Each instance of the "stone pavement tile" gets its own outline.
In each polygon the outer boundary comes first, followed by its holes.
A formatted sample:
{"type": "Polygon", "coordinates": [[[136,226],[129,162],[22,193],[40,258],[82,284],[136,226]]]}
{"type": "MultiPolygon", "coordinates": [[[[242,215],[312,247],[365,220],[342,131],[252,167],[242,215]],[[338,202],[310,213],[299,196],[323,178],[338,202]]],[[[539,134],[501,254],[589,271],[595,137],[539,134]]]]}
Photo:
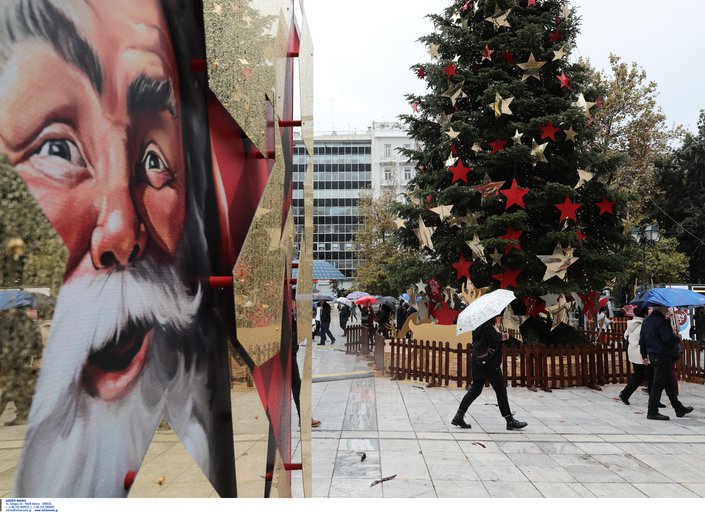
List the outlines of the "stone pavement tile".
{"type": "Polygon", "coordinates": [[[382,498],[382,486],[379,484],[372,487],[370,485],[375,480],[367,479],[335,478],[331,480],[330,489],[328,493],[328,497],[335,498],[382,498]]]}
{"type": "Polygon", "coordinates": [[[312,436],[311,442],[313,451],[335,451],[339,446],[341,440],[337,437],[332,437],[330,438],[326,437],[312,436]]]}
{"type": "Polygon", "coordinates": [[[314,481],[320,478],[329,478],[332,476],[335,466],[337,451],[312,451],[312,473],[314,481]]]}
{"type": "Polygon", "coordinates": [[[499,481],[503,483],[518,482],[528,482],[528,479],[517,467],[510,463],[511,464],[495,465],[477,465],[473,464],[473,468],[474,468],[481,481],[485,483],[490,482],[499,481]]]}
{"type": "Polygon", "coordinates": [[[521,469],[525,466],[550,468],[551,467],[556,467],[556,461],[548,455],[544,454],[526,453],[514,453],[507,455],[511,462],[521,469]]]}
{"type": "Polygon", "coordinates": [[[381,464],[382,476],[385,476],[397,474],[398,477],[413,480],[430,480],[430,476],[423,456],[417,453],[397,453],[383,452],[381,456],[381,464]]]}
{"type": "Polygon", "coordinates": [[[554,465],[553,467],[526,465],[522,465],[518,467],[531,482],[535,484],[545,482],[562,483],[566,483],[575,481],[575,477],[562,468],[554,465]]]}
{"type": "Polygon", "coordinates": [[[644,498],[647,496],[630,483],[598,482],[583,483],[597,498],[644,498]]]}
{"type": "Polygon", "coordinates": [[[333,479],[338,479],[343,477],[375,480],[381,478],[380,452],[371,450],[365,451],[366,456],[364,462],[359,451],[338,451],[335,462],[335,466],[333,474],[333,479]]]}
{"type": "Polygon", "coordinates": [[[378,435],[380,439],[416,439],[417,435],[412,431],[385,431],[381,429],[380,430],[378,435]]]}
{"type": "Polygon", "coordinates": [[[527,440],[535,442],[565,442],[566,439],[563,435],[554,433],[545,433],[527,432],[523,432],[523,434],[527,440]]]}
{"type": "Polygon", "coordinates": [[[528,440],[523,432],[511,431],[508,432],[506,429],[506,424],[502,424],[502,432],[496,433],[491,433],[491,439],[499,443],[503,442],[512,443],[526,443],[528,440]]]}
{"type": "MultiPolygon", "coordinates": [[[[416,438],[419,440],[429,439],[430,440],[455,440],[453,433],[443,432],[416,432],[416,438]]],[[[454,430],[458,428],[453,427],[454,430]]]]}
{"type": "Polygon", "coordinates": [[[572,482],[534,482],[534,484],[541,494],[546,498],[592,498],[596,496],[585,487],[582,483],[572,482]]]}
{"type": "Polygon", "coordinates": [[[543,496],[536,487],[531,482],[493,482],[483,481],[483,483],[487,489],[491,497],[496,498],[539,498],[543,496]]]}
{"type": "Polygon", "coordinates": [[[613,442],[639,442],[640,440],[638,436],[629,434],[601,434],[600,438],[606,442],[612,443],[613,442]]]}
{"type": "Polygon", "coordinates": [[[507,454],[516,454],[523,453],[521,454],[531,453],[538,454],[542,452],[539,446],[532,442],[526,441],[508,441],[504,442],[496,442],[501,451],[507,454]]]}
{"type": "Polygon", "coordinates": [[[584,451],[575,444],[570,442],[535,442],[538,447],[540,448],[543,453],[551,455],[552,454],[584,454],[584,451]]]}
{"type": "Polygon", "coordinates": [[[381,484],[382,488],[383,497],[388,498],[436,498],[437,496],[433,484],[431,480],[415,480],[401,479],[398,477],[390,481],[386,481],[381,484]]]}
{"type": "Polygon", "coordinates": [[[420,439],[418,441],[420,448],[424,455],[431,453],[439,453],[445,457],[458,459],[457,458],[466,459],[457,441],[453,440],[430,440],[420,439]]]}
{"type": "Polygon", "coordinates": [[[501,454],[501,450],[496,442],[488,441],[469,441],[459,440],[458,444],[460,448],[465,454],[482,453],[494,453],[501,454]]]}
{"type": "Polygon", "coordinates": [[[578,434],[566,433],[564,436],[567,441],[575,443],[582,442],[600,442],[603,440],[600,436],[593,434],[578,434]]]}
{"type": "Polygon", "coordinates": [[[435,480],[433,482],[438,498],[489,498],[489,493],[484,484],[479,481],[455,481],[435,480]]]}
{"type": "Polygon", "coordinates": [[[683,483],[683,486],[694,493],[698,496],[701,497],[705,497],[705,482],[700,482],[702,483],[683,483]]]}
{"type": "Polygon", "coordinates": [[[629,454],[621,455],[597,455],[593,454],[592,457],[606,467],[620,476],[624,481],[632,483],[671,483],[672,480],[660,472],[647,465],[643,462],[629,454]]]}
{"type": "Polygon", "coordinates": [[[575,445],[582,449],[589,454],[620,454],[624,453],[624,450],[613,444],[604,442],[600,443],[588,442],[589,443],[581,442],[576,442],[575,445]]]}
{"type": "Polygon", "coordinates": [[[358,439],[363,438],[370,438],[370,439],[378,437],[378,431],[368,431],[364,430],[356,431],[351,431],[345,430],[340,433],[340,438],[354,438],[358,439]]]}
{"type": "Polygon", "coordinates": [[[378,416],[377,423],[378,421],[378,427],[380,431],[391,430],[395,430],[399,431],[404,430],[413,433],[414,431],[414,427],[409,419],[406,415],[402,416],[393,416],[385,415],[383,416],[378,416]]]}
{"type": "Polygon", "coordinates": [[[508,456],[502,453],[484,452],[467,453],[467,460],[474,466],[503,465],[511,465],[512,461],[508,456]]]}
{"type": "Polygon", "coordinates": [[[451,433],[456,440],[461,441],[479,441],[483,442],[492,440],[490,435],[484,432],[480,431],[476,431],[469,429],[464,429],[453,427],[451,433]]]}
{"type": "Polygon", "coordinates": [[[380,449],[384,455],[389,454],[417,454],[420,450],[419,442],[415,439],[380,439],[379,441],[380,449]]]}
{"type": "Polygon", "coordinates": [[[699,495],[690,490],[683,485],[676,483],[633,483],[635,487],[648,497],[653,498],[692,498],[699,497],[699,495]]]}
{"type": "Polygon", "coordinates": [[[445,461],[431,460],[426,458],[426,466],[431,478],[434,482],[443,481],[478,481],[479,477],[473,467],[468,461],[450,460],[445,461]]]}
{"type": "Polygon", "coordinates": [[[341,439],[337,447],[338,451],[379,451],[379,441],[376,439],[354,439],[341,439]]]}
{"type": "MultiPolygon", "coordinates": [[[[312,494],[313,498],[328,497],[328,491],[329,493],[331,478],[324,479],[312,479],[312,494]]],[[[303,498],[304,496],[302,478],[300,474],[298,475],[292,475],[291,489],[292,489],[292,498],[303,498]]]]}
{"type": "Polygon", "coordinates": [[[626,453],[634,455],[668,455],[670,444],[649,443],[641,442],[636,443],[614,443],[612,444],[621,449],[626,453]]]}
{"type": "Polygon", "coordinates": [[[616,483],[623,482],[622,478],[595,460],[589,455],[582,455],[559,454],[550,456],[558,463],[558,465],[573,476],[575,481],[586,483],[616,483]]]}

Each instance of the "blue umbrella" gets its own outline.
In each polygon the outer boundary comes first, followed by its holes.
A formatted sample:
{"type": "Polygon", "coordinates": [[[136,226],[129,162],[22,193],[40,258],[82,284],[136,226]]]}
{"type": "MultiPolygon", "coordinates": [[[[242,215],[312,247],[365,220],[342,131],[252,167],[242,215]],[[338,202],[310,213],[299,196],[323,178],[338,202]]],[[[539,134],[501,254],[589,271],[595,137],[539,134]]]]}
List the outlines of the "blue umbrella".
{"type": "Polygon", "coordinates": [[[701,294],[685,289],[673,288],[652,288],[644,296],[642,300],[642,307],[655,306],[678,307],[701,306],[705,306],[705,296],[701,294]]]}
{"type": "Polygon", "coordinates": [[[7,310],[13,308],[29,306],[33,306],[33,299],[30,293],[18,290],[5,290],[0,292],[0,311],[7,310]]]}

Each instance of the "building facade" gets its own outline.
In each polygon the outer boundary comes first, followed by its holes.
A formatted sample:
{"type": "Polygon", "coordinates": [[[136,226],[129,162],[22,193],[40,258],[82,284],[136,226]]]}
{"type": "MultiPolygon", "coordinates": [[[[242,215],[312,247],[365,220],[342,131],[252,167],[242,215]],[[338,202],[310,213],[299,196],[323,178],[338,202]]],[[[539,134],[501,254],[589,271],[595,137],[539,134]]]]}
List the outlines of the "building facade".
{"type": "MultiPolygon", "coordinates": [[[[399,153],[399,148],[411,148],[413,144],[400,123],[374,122],[366,132],[341,134],[335,133],[317,135],[314,139],[314,224],[313,259],[326,260],[338,268],[350,280],[343,286],[350,286],[359,262],[356,254],[355,239],[360,223],[358,204],[361,193],[371,192],[374,198],[379,198],[385,190],[393,190],[399,196],[413,175],[413,166],[399,153]]],[[[298,258],[300,234],[303,229],[304,212],[303,199],[303,181],[310,156],[301,142],[295,140],[293,162],[293,203],[297,235],[294,258],[298,258]]]]}

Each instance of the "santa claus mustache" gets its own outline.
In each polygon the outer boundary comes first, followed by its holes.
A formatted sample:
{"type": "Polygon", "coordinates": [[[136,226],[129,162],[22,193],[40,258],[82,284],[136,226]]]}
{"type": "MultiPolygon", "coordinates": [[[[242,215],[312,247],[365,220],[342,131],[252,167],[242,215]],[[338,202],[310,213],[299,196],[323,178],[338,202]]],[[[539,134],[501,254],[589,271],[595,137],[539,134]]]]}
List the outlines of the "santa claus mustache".
{"type": "Polygon", "coordinates": [[[189,292],[174,267],[159,265],[150,259],[144,259],[127,270],[107,272],[103,274],[73,279],[63,285],[58,299],[47,348],[43,358],[44,363],[37,387],[38,393],[35,397],[30,417],[30,422],[51,413],[60,402],[67,389],[80,382],[82,372],[89,356],[100,351],[121,338],[126,330],[133,330],[137,327],[144,331],[157,327],[163,330],[172,330],[178,333],[192,324],[201,302],[201,289],[193,293],[189,292]]]}

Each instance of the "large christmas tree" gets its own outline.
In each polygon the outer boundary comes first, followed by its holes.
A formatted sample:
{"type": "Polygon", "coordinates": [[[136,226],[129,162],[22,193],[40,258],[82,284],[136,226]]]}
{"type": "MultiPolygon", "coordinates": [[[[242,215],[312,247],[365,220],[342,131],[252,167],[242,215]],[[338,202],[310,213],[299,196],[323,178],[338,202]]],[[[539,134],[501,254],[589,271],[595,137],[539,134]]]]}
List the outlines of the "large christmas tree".
{"type": "Polygon", "coordinates": [[[419,147],[406,153],[419,170],[408,191],[409,203],[396,205],[404,226],[397,231],[402,244],[420,250],[418,264],[401,269],[410,284],[425,281],[434,299],[439,300],[438,287],[446,284],[456,288],[470,278],[476,287],[511,288],[525,302],[527,314],[536,315],[546,307],[554,314],[554,327],[567,316],[565,306],[577,292],[585,299],[585,310],[592,314],[599,291],[624,268],[623,250],[627,241],[620,218],[624,200],[606,187],[599,177],[619,164],[612,158],[595,150],[592,115],[600,106],[600,91],[588,82],[589,75],[585,67],[568,59],[575,44],[579,18],[563,0],[481,0],[474,2],[458,0],[441,15],[431,15],[436,31],[420,39],[428,46],[431,60],[411,68],[427,85],[427,95],[407,95],[414,113],[403,117],[419,147]]]}

